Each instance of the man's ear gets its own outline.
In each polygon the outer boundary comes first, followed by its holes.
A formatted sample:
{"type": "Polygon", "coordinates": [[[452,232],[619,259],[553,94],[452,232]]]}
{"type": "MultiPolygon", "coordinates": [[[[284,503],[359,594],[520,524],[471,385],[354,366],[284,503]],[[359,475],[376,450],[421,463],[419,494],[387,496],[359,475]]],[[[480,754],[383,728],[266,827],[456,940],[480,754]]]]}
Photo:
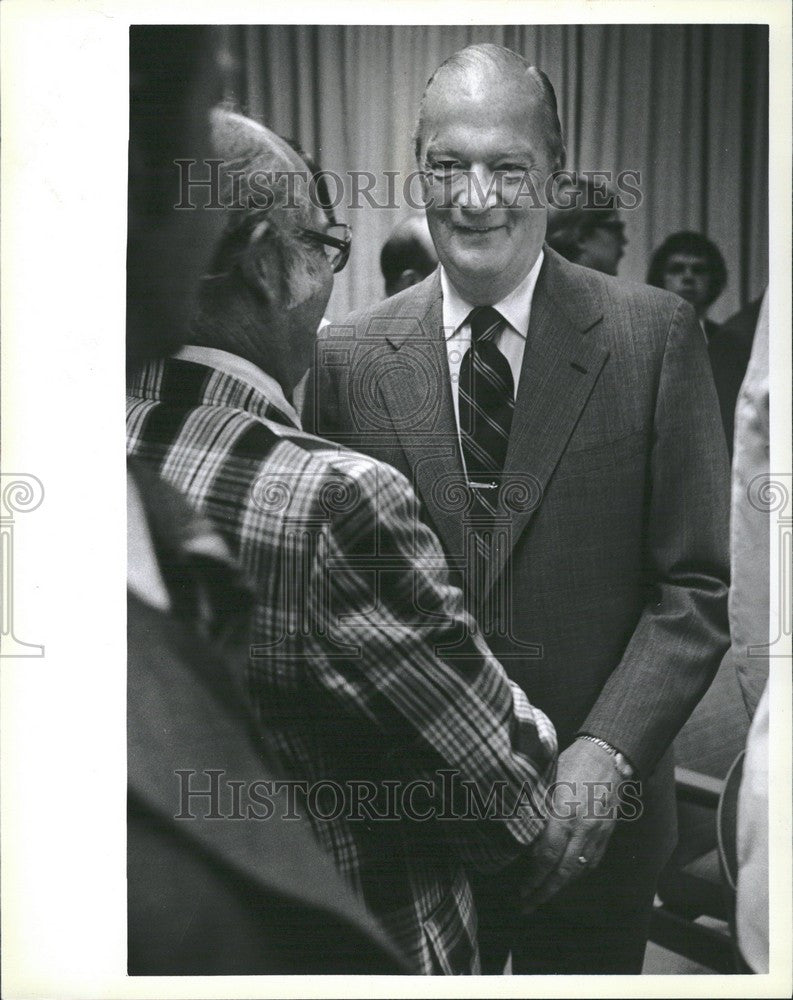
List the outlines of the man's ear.
{"type": "Polygon", "coordinates": [[[273,225],[270,220],[265,218],[254,227],[248,237],[242,258],[242,271],[246,283],[252,291],[267,302],[273,302],[277,297],[280,266],[273,225]]]}

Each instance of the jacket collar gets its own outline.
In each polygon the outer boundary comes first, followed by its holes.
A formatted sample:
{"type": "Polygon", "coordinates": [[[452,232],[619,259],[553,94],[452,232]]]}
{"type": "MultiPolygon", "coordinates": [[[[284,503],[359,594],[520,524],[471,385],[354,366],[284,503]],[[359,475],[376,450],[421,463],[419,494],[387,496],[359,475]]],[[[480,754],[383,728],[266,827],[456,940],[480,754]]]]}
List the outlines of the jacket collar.
{"type": "Polygon", "coordinates": [[[150,362],[133,375],[129,384],[129,391],[133,396],[193,407],[205,405],[226,407],[242,410],[253,416],[276,422],[290,429],[301,429],[300,420],[293,406],[289,404],[276,380],[246,360],[225,351],[204,347],[186,346],[173,357],[150,362]]]}

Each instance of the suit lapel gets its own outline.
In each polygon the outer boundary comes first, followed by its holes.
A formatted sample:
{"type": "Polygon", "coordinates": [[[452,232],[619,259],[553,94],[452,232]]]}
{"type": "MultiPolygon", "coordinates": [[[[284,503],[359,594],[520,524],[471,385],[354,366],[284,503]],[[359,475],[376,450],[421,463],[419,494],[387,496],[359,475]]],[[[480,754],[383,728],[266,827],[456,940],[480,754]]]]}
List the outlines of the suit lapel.
{"type": "MultiPolygon", "coordinates": [[[[568,264],[546,246],[545,259],[535,290],[504,474],[505,488],[502,492],[499,514],[509,526],[506,544],[498,545],[488,566],[487,589],[497,580],[513,548],[543,500],[546,488],[609,354],[595,339],[584,336],[603,318],[600,304],[580,278],[571,276],[568,264]]],[[[443,315],[439,272],[435,273],[384,319],[383,336],[391,351],[386,372],[379,381],[382,397],[413,474],[413,484],[451,557],[465,557],[463,509],[454,502],[464,494],[459,488],[465,481],[459,449],[442,327],[443,315]]]]}
{"type": "Polygon", "coordinates": [[[535,290],[504,473],[504,480],[499,513],[509,524],[509,532],[504,544],[498,546],[489,565],[488,589],[497,578],[514,546],[542,502],[549,481],[608,356],[608,352],[594,338],[583,335],[602,319],[602,309],[580,280],[571,280],[566,263],[545,246],[545,259],[535,290]]]}
{"type": "Polygon", "coordinates": [[[463,526],[459,501],[464,495],[460,488],[465,481],[460,454],[453,406],[443,325],[442,299],[439,272],[416,287],[416,294],[408,297],[388,316],[384,336],[391,352],[386,370],[379,382],[383,400],[413,475],[413,487],[428,511],[446,550],[452,557],[463,554],[463,526]]]}

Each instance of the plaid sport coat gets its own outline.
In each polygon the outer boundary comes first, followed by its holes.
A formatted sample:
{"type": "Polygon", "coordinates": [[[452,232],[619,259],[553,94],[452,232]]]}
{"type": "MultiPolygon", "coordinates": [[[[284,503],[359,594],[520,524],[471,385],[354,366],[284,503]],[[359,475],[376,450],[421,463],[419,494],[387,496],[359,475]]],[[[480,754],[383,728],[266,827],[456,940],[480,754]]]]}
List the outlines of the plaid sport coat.
{"type": "Polygon", "coordinates": [[[552,725],[510,680],[484,643],[451,580],[438,540],[418,517],[416,498],[406,479],[389,466],[303,433],[278,411],[262,391],[246,381],[190,360],[172,359],[149,364],[132,380],[128,400],[128,452],[150,465],[214,521],[249,574],[255,587],[254,641],[249,662],[250,691],[258,719],[295,782],[292,801],[269,799],[275,818],[307,811],[318,839],[418,973],[478,973],[475,912],[466,869],[499,870],[535,839],[543,825],[541,802],[555,767],[556,739],[552,725]]]}

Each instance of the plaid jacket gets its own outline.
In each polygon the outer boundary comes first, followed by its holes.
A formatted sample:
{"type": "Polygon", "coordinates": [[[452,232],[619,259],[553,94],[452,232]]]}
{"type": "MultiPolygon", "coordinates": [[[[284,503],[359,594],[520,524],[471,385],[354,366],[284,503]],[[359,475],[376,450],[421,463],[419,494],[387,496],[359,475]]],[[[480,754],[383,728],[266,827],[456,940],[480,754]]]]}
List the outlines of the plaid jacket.
{"type": "Polygon", "coordinates": [[[557,739],[550,723],[508,678],[477,632],[458,589],[451,585],[439,542],[418,517],[417,501],[405,478],[389,466],[312,437],[293,427],[256,386],[193,361],[171,359],[149,364],[132,382],[128,403],[128,452],[149,464],[215,522],[253,580],[256,593],[254,638],[249,665],[250,688],[258,719],[293,777],[303,782],[290,804],[274,797],[276,816],[292,809],[308,811],[318,839],[419,973],[478,973],[475,914],[466,867],[496,871],[518,855],[542,830],[540,803],[553,773],[557,739]]]}

